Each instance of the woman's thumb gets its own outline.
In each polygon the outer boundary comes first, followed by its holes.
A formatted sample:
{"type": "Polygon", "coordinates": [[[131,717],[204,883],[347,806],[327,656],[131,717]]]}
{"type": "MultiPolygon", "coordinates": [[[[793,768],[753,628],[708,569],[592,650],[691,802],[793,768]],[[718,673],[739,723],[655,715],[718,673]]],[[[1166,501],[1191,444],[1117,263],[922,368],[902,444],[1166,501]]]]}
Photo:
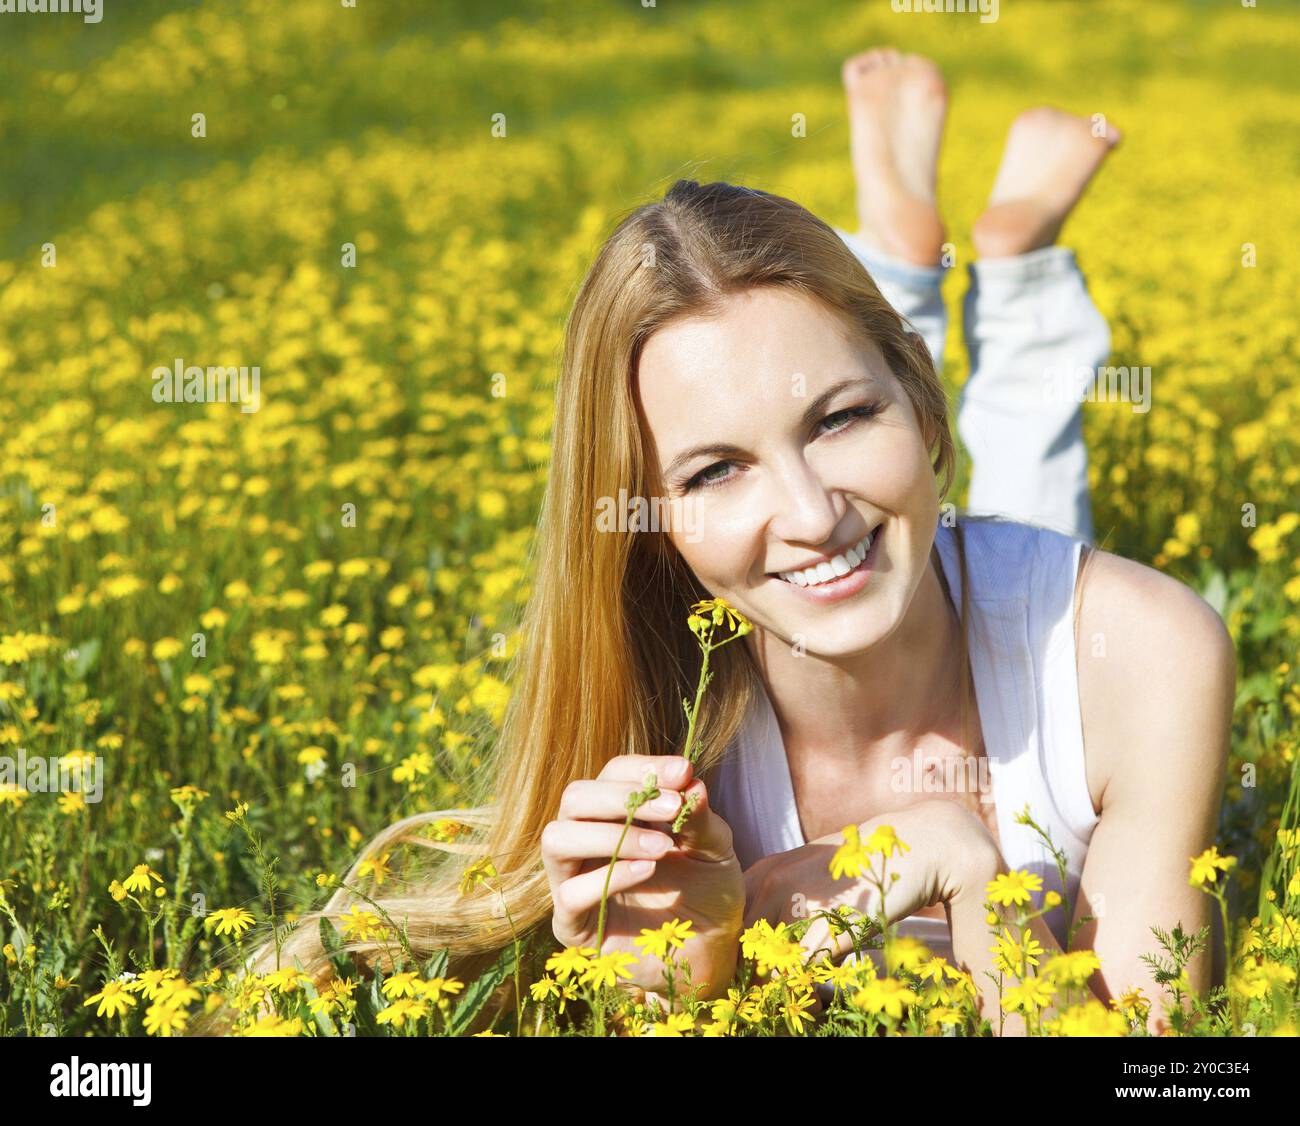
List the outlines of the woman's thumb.
{"type": "Polygon", "coordinates": [[[682,792],[684,800],[693,807],[676,834],[677,846],[694,858],[721,862],[735,858],[731,827],[709,806],[706,784],[700,779],[696,779],[682,792]]]}

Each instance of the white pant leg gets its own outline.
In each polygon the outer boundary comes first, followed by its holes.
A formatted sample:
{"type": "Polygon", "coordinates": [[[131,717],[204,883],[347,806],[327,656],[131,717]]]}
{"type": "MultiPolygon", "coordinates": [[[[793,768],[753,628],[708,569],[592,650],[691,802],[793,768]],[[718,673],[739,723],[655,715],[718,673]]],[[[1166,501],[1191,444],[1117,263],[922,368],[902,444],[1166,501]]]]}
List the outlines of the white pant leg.
{"type": "Polygon", "coordinates": [[[925,342],[938,371],[942,371],[944,345],[946,329],[946,314],[940,287],[947,267],[921,267],[889,256],[870,246],[857,235],[832,227],[865,267],[883,296],[925,342]]]}
{"type": "Polygon", "coordinates": [[[1108,325],[1091,300],[1072,251],[1057,245],[1010,258],[976,261],[971,267],[971,285],[964,302],[964,327],[971,368],[959,405],[958,430],[973,462],[967,508],[973,513],[999,514],[1073,535],[1090,542],[1093,534],[1081,405],[1097,370],[1109,356],[1111,339],[1108,325]]]}

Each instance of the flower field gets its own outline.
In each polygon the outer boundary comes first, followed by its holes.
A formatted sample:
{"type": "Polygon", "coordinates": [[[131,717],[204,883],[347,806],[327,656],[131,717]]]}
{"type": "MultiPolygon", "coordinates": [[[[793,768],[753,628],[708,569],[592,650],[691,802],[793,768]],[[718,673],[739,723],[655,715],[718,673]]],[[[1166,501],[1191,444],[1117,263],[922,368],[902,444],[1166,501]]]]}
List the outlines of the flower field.
{"type": "MultiPolygon", "coordinates": [[[[666,5],[338,2],[107,3],[98,25],[71,15],[0,15],[0,398],[0,757],[38,759],[102,782],[102,794],[16,776],[0,783],[0,1034],[181,1035],[224,1006],[237,1032],[258,1035],[566,1034],[600,1029],[635,1035],[977,1034],[961,973],[897,939],[887,973],[803,965],[790,934],[766,926],[745,934],[744,976],[728,998],[667,1016],[616,991],[618,962],[536,939],[536,975],[505,956],[483,981],[459,980],[437,954],[372,981],[350,971],[346,941],[381,932],[409,956],[401,926],[364,903],[400,880],[400,854],[366,857],[354,910],[327,939],[338,973],[321,987],[290,966],[250,980],[233,972],[252,942],[321,905],[373,834],[409,813],[457,807],[493,752],[529,586],[528,554],[549,460],[553,384],[565,313],[590,259],[619,216],[681,177],[738,181],[794,198],[837,227],[856,227],[840,59],[882,42],[936,58],[953,91],[939,194],[961,264],[1013,115],[1040,101],[1115,120],[1125,138],[1064,232],[1113,331],[1113,363],[1151,367],[1151,409],[1101,402],[1085,407],[1098,545],[1169,572],[1200,591],[1226,618],[1240,658],[1232,757],[1215,854],[1189,860],[1189,877],[1221,901],[1232,944],[1227,988],[1191,1003],[1183,1035],[1295,1034],[1300,1024],[1300,364],[1296,192],[1300,168],[1300,11],[1166,0],[1083,4],[1007,0],[996,24],[954,14],[897,14],[883,3],[666,5]],[[259,370],[258,403],[159,401],[153,371],[179,364],[259,370]],[[836,986],[836,1000],[814,1019],[813,982],[836,986]],[[492,989],[509,995],[492,1029],[482,1018],[492,989]]],[[[1041,968],[1011,927],[1001,938],[1012,1007],[1032,1018],[1047,995],[1080,992],[1092,969],[1076,951],[1041,968]]],[[[1145,1035],[1143,998],[1080,1003],[1037,1032],[1145,1035]]],[[[493,865],[466,846],[464,894],[492,895],[493,865]]],[[[846,842],[846,872],[891,855],[890,841],[846,842]]],[[[989,894],[1024,917],[1033,887],[1010,879],[989,894]]],[[[956,314],[945,375],[955,393],[967,375],[956,314]]],[[[670,926],[644,943],[663,957],[684,937],[670,926]]],[[[448,820],[433,837],[454,842],[466,829],[448,820]]],[[[947,283],[957,313],[965,275],[947,283]]]]}

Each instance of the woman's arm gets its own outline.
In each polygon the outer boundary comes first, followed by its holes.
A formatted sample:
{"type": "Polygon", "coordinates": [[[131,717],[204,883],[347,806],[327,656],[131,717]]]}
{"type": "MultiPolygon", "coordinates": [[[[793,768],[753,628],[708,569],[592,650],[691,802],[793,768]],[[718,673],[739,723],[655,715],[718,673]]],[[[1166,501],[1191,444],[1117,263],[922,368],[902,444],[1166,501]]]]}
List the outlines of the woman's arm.
{"type": "MultiPolygon", "coordinates": [[[[1080,594],[1079,695],[1087,760],[1101,764],[1105,781],[1100,819],[1092,833],[1074,916],[1096,915],[1077,932],[1074,947],[1094,950],[1103,965],[1090,984],[1103,1001],[1137,985],[1152,1004],[1149,1026],[1154,1033],[1163,1026],[1163,993],[1141,955],[1162,952],[1151,927],[1170,931],[1176,924],[1193,934],[1210,923],[1214,900],[1189,882],[1190,859],[1214,844],[1224,783],[1235,689],[1236,655],[1231,637],[1219,615],[1189,587],[1149,567],[1097,550],[1080,594]]],[[[1187,968],[1192,988],[1203,992],[1210,983],[1211,950],[1208,944],[1187,968]]]]}

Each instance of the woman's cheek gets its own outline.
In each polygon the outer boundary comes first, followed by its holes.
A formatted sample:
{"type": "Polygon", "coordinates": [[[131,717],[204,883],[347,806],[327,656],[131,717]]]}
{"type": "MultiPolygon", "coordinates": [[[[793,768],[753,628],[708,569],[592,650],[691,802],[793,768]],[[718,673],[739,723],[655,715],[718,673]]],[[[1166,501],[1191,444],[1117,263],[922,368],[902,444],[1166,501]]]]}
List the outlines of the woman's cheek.
{"type": "Polygon", "coordinates": [[[757,529],[752,510],[727,498],[716,497],[700,501],[695,508],[693,526],[674,535],[674,543],[688,565],[706,585],[726,588],[746,582],[757,547],[757,529]]]}

